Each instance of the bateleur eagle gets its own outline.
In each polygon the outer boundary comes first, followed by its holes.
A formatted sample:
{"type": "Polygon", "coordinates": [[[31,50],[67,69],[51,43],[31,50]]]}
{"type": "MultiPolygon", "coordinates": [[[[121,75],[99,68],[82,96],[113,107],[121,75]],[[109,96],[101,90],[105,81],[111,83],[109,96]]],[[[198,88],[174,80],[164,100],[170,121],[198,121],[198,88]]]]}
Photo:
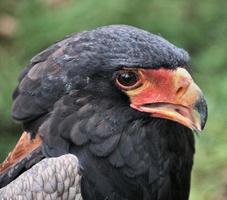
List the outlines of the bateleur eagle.
{"type": "Polygon", "coordinates": [[[45,157],[56,157],[70,153],[76,156],[79,163],[77,167],[82,180],[78,182],[84,200],[185,200],[189,199],[190,183],[190,178],[193,162],[193,156],[195,151],[193,131],[201,131],[206,123],[207,113],[207,106],[203,94],[190,75],[189,56],[183,49],[178,48],[161,37],[131,26],[121,25],[112,25],[71,35],[56,43],[34,57],[22,73],[19,80],[19,84],[13,95],[12,117],[22,123],[25,132],[12,152],[1,166],[0,185],[5,186],[20,174],[45,157]]]}

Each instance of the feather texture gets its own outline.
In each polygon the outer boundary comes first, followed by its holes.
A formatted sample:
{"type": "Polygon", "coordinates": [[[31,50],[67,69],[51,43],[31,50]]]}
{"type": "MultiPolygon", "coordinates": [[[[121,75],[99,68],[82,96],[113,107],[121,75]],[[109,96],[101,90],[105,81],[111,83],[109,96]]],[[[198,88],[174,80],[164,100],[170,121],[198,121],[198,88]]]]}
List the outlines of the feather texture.
{"type": "Polygon", "coordinates": [[[74,155],[67,154],[57,158],[47,158],[41,161],[30,169],[22,174],[15,180],[6,186],[0,189],[0,198],[5,200],[10,199],[18,199],[25,200],[29,199],[38,200],[43,199],[47,199],[78,200],[82,200],[80,189],[80,180],[81,178],[79,165],[78,160],[74,155]]]}

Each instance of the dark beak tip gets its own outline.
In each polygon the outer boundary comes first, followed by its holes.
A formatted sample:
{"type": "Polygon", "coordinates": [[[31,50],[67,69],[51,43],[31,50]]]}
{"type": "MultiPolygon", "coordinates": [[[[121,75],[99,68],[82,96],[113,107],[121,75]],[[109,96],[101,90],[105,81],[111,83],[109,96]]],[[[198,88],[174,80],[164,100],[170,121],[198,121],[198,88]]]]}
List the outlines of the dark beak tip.
{"type": "Polygon", "coordinates": [[[203,130],[205,126],[207,121],[208,113],[207,102],[204,96],[201,96],[194,106],[197,111],[199,112],[200,116],[201,126],[201,130],[203,130]]]}

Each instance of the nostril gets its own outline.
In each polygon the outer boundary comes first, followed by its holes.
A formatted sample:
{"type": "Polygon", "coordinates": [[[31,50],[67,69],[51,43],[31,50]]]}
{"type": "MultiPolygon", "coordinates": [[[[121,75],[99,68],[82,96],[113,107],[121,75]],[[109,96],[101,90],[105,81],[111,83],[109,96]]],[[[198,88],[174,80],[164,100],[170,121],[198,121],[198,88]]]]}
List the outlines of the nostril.
{"type": "Polygon", "coordinates": [[[181,96],[184,92],[184,88],[183,87],[179,87],[176,92],[176,93],[177,96],[181,96]]]}

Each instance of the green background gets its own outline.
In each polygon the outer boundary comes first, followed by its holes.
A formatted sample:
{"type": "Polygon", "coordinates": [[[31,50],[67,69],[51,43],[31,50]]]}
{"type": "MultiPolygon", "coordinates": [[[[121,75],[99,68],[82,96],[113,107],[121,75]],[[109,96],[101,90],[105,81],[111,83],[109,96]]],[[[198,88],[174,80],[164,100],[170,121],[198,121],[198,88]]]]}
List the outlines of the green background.
{"type": "Polygon", "coordinates": [[[190,200],[227,200],[227,123],[226,119],[227,109],[226,105],[227,99],[227,0],[171,0],[114,0],[110,1],[106,0],[7,0],[0,0],[0,161],[6,156],[10,148],[14,145],[22,130],[20,126],[12,121],[10,114],[10,108],[12,103],[11,94],[17,83],[17,78],[22,68],[26,66],[31,58],[40,51],[44,49],[54,42],[61,39],[66,35],[71,33],[94,28],[100,26],[112,24],[127,24],[136,26],[162,36],[176,45],[185,49],[190,53],[194,79],[202,89],[207,97],[209,108],[209,116],[206,128],[203,133],[196,136],[197,147],[192,182],[192,190],[190,200]]]}

